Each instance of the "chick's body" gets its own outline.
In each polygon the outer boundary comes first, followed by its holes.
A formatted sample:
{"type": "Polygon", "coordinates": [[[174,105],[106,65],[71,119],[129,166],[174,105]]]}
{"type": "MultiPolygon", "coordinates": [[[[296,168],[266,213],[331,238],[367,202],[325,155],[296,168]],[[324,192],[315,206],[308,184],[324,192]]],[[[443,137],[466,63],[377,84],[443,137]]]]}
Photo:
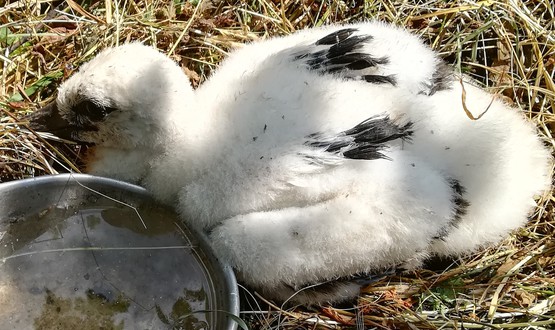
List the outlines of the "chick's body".
{"type": "Polygon", "coordinates": [[[433,52],[417,38],[400,29],[380,23],[367,23],[310,29],[285,37],[254,43],[232,53],[200,88],[193,92],[179,68],[168,59],[143,45],[131,44],[103,52],[61,87],[57,102],[60,116],[74,126],[73,138],[98,144],[89,168],[92,172],[143,184],[159,199],[175,206],[186,222],[207,234],[219,256],[234,267],[243,281],[275,298],[285,300],[302,288],[325,282],[296,294],[293,299],[303,303],[341,300],[358,294],[355,277],[398,266],[415,267],[428,255],[459,255],[499,240],[511,230],[523,224],[534,204],[533,197],[549,186],[550,156],[532,127],[520,113],[468,81],[461,83],[433,52]],[[467,108],[479,112],[490,109],[480,120],[471,120],[465,113],[461,99],[464,83],[467,108]],[[108,80],[94,78],[97,74],[127,75],[112,89],[108,80]],[[73,111],[84,99],[93,101],[93,111],[73,111]],[[126,61],[126,56],[142,52],[142,60],[126,61]]]}

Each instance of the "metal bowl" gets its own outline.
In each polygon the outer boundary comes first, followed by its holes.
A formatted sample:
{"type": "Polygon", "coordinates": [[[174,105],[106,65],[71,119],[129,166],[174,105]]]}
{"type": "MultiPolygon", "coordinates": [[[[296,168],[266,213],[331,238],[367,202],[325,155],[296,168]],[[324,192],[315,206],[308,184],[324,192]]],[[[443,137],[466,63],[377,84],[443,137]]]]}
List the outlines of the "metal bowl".
{"type": "Polygon", "coordinates": [[[239,309],[237,286],[232,270],[217,260],[203,236],[187,229],[172,210],[155,202],[145,189],[119,181],[86,175],[66,174],[24,180],[0,184],[0,329],[7,329],[89,329],[109,328],[140,329],[237,329],[232,315],[238,315],[239,309]]]}

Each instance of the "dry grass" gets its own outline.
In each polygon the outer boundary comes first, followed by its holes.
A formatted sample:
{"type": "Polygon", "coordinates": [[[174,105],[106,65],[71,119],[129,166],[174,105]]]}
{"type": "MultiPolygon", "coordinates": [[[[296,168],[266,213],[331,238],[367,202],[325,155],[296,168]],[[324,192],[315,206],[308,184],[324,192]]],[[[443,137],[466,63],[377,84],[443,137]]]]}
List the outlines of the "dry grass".
{"type": "MultiPolygon", "coordinates": [[[[525,1],[417,1],[400,3],[393,1],[337,1],[207,0],[83,1],[26,0],[10,1],[0,9],[0,59],[2,63],[0,94],[0,182],[56,172],[64,167],[50,162],[55,158],[66,167],[79,168],[80,148],[55,141],[48,144],[40,137],[19,130],[19,118],[52,99],[56,85],[102,48],[131,40],[138,40],[155,45],[180,63],[195,85],[201,84],[231,47],[248,41],[275,35],[283,35],[302,28],[335,22],[347,22],[375,18],[405,26],[415,32],[461,71],[474,77],[490,90],[503,96],[521,110],[536,124],[549,146],[554,147],[555,118],[553,113],[555,100],[555,7],[551,0],[525,1]]],[[[555,287],[554,198],[552,193],[539,199],[539,206],[526,227],[519,230],[501,244],[457,262],[450,270],[440,273],[424,270],[402,277],[390,277],[368,288],[355,306],[344,310],[330,307],[310,310],[299,308],[284,309],[271,305],[251,307],[245,304],[242,316],[255,329],[342,329],[346,328],[409,329],[480,328],[535,329],[555,327],[555,287]]]]}

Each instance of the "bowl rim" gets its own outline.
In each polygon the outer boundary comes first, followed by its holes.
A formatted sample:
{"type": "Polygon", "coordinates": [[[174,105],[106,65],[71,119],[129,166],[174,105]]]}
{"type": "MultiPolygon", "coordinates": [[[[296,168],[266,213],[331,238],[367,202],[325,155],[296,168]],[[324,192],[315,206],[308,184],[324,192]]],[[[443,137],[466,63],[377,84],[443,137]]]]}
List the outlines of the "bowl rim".
{"type": "MultiPolygon", "coordinates": [[[[41,185],[74,181],[79,185],[85,185],[89,183],[101,185],[110,188],[125,190],[142,197],[151,198],[156,201],[152,194],[146,189],[140,186],[126,182],[110,178],[86,174],[68,173],[63,174],[47,175],[23,179],[0,183],[0,193],[7,190],[23,188],[30,188],[39,184],[41,185]]],[[[195,237],[201,245],[203,250],[209,254],[215,266],[221,269],[223,277],[225,281],[224,285],[228,292],[226,304],[230,307],[228,312],[239,318],[240,307],[239,296],[239,291],[236,277],[231,266],[217,257],[209,242],[208,238],[205,234],[187,226],[185,222],[182,222],[186,227],[195,237]]],[[[228,323],[226,329],[231,330],[236,330],[238,325],[236,321],[231,317],[227,317],[228,323]]],[[[159,204],[164,205],[163,203],[158,202],[159,204]]]]}

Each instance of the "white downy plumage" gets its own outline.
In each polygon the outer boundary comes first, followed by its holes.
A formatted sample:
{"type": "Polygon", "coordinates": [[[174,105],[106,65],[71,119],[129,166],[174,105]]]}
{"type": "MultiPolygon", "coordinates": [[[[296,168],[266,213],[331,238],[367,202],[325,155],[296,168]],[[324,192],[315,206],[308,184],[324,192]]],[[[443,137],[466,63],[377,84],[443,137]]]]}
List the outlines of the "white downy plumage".
{"type": "Polygon", "coordinates": [[[299,291],[292,299],[302,303],[343,300],[358,294],[359,278],[393,267],[416,267],[428,255],[450,256],[466,253],[497,241],[525,222],[534,205],[533,197],[549,187],[551,159],[533,127],[517,110],[506,105],[492,95],[466,82],[466,106],[478,114],[490,106],[483,118],[473,121],[465,114],[461,100],[462,86],[436,55],[416,37],[400,29],[377,22],[305,30],[286,37],[254,43],[232,53],[209,79],[195,92],[178,66],[159,52],[136,43],[105,50],[62,85],[54,105],[33,116],[34,128],[43,129],[96,145],[90,160],[89,172],[142,184],[165,203],[175,205],[187,223],[207,233],[218,255],[234,266],[241,280],[274,298],[285,300],[302,288],[319,283],[324,284],[299,291]]]}

